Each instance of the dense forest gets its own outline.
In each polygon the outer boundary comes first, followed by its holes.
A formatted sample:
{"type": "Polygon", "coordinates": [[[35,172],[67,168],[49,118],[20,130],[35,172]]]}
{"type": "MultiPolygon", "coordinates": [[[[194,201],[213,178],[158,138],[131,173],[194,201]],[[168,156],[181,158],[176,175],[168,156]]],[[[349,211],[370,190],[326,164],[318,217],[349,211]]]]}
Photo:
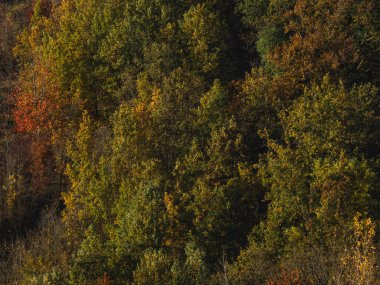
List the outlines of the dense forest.
{"type": "Polygon", "coordinates": [[[41,285],[203,284],[304,285],[380,285],[380,0],[12,0],[0,0],[0,284],[41,285]]]}

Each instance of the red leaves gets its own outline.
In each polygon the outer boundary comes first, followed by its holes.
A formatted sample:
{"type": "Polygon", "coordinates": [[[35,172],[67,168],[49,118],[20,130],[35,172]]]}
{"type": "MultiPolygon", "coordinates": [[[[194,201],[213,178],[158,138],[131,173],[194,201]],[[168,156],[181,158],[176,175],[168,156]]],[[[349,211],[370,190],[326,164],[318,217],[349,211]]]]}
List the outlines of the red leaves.
{"type": "Polygon", "coordinates": [[[28,147],[30,156],[26,159],[29,165],[28,171],[30,175],[32,185],[35,190],[43,192],[48,185],[51,177],[54,164],[51,152],[51,137],[54,126],[54,122],[59,110],[58,89],[52,74],[46,65],[37,62],[26,67],[21,73],[18,87],[14,90],[13,95],[14,104],[13,115],[16,126],[16,132],[25,134],[29,143],[28,147]]]}
{"type": "Polygon", "coordinates": [[[267,285],[302,285],[302,280],[301,282],[300,274],[298,270],[296,270],[289,272],[283,270],[282,273],[273,278],[272,278],[267,281],[267,285]]]}
{"type": "Polygon", "coordinates": [[[34,97],[34,95],[28,92],[21,92],[16,95],[17,97],[15,107],[14,116],[16,123],[16,128],[17,132],[32,132],[36,130],[43,130],[47,128],[49,124],[49,120],[47,114],[54,108],[47,98],[39,100],[34,97]]]}
{"type": "Polygon", "coordinates": [[[58,98],[57,96],[58,90],[51,79],[52,77],[48,70],[40,65],[31,68],[31,70],[25,70],[19,82],[20,86],[14,91],[15,104],[15,108],[13,113],[16,124],[16,128],[17,132],[23,132],[30,133],[48,131],[51,127],[51,125],[54,115],[58,108],[58,98]]]}
{"type": "Polygon", "coordinates": [[[104,273],[103,277],[102,278],[98,278],[97,283],[97,285],[110,285],[110,279],[107,274],[108,273],[104,273]]]}

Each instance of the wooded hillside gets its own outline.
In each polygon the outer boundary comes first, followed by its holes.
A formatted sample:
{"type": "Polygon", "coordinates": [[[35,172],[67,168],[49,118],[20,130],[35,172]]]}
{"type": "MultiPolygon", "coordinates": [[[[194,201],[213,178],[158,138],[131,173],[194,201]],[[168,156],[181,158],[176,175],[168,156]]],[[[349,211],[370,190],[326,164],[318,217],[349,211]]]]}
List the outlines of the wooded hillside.
{"type": "Polygon", "coordinates": [[[0,4],[0,284],[92,284],[222,284],[285,285],[290,284],[379,285],[380,164],[380,2],[376,0],[183,0],[2,0],[0,4]]]}

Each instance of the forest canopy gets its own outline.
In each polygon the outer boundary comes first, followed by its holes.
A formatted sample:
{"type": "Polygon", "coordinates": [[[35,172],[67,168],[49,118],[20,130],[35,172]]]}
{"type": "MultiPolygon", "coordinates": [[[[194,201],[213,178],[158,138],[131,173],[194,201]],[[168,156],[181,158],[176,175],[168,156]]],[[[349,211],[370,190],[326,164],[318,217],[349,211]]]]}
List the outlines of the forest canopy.
{"type": "Polygon", "coordinates": [[[380,283],[380,96],[380,2],[376,0],[206,0],[171,1],[167,0],[6,0],[0,2],[0,284],[90,284],[223,284],[284,285],[288,284],[373,285],[380,283]]]}

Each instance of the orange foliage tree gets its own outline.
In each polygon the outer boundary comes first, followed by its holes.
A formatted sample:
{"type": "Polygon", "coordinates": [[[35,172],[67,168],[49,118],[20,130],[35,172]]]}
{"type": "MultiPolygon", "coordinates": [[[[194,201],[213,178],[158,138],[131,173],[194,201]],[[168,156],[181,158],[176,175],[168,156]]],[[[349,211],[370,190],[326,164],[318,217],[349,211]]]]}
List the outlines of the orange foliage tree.
{"type": "Polygon", "coordinates": [[[379,29],[377,28],[378,17],[376,12],[379,8],[378,1],[370,0],[358,1],[352,0],[330,1],[320,0],[313,1],[303,0],[298,0],[292,9],[283,14],[285,25],[285,32],[290,36],[289,40],[275,49],[270,56],[271,60],[278,69],[302,82],[307,82],[311,80],[320,80],[327,72],[343,79],[348,83],[357,82],[374,78],[379,74],[378,61],[379,52],[377,48],[380,42],[379,29]]]}
{"type": "Polygon", "coordinates": [[[56,115],[59,110],[58,89],[53,81],[52,76],[47,67],[41,64],[35,64],[23,70],[20,77],[19,84],[15,91],[14,96],[15,105],[13,113],[17,132],[23,134],[27,137],[30,144],[30,163],[29,172],[32,178],[32,183],[35,189],[44,189],[48,183],[49,169],[53,163],[50,148],[50,140],[55,120],[56,115]]]}

